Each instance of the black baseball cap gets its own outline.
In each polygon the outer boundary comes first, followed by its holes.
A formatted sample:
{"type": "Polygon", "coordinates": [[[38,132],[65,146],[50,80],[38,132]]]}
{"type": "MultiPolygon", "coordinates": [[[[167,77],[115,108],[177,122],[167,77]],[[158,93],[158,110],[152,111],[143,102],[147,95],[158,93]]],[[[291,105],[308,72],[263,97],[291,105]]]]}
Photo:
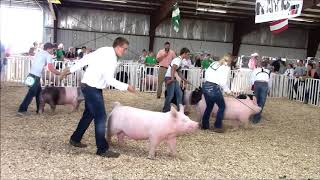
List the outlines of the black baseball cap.
{"type": "Polygon", "coordinates": [[[44,46],[44,50],[51,49],[55,48],[54,47],[54,45],[53,44],[48,42],[49,43],[45,43],[44,46]]]}

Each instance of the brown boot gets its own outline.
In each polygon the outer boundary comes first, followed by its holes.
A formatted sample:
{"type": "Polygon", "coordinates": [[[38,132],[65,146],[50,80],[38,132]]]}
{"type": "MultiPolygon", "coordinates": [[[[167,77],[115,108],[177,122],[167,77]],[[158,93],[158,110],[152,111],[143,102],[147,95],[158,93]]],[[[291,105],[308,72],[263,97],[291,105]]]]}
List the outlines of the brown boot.
{"type": "Polygon", "coordinates": [[[85,144],[80,143],[82,142],[77,142],[70,139],[69,143],[71,143],[69,144],[75,147],[84,148],[88,146],[85,144]]]}
{"type": "Polygon", "coordinates": [[[212,131],[218,133],[224,133],[226,131],[222,128],[213,128],[212,131]]]}
{"type": "Polygon", "coordinates": [[[112,158],[118,158],[120,155],[120,153],[115,152],[107,150],[106,152],[98,152],[100,153],[97,152],[96,154],[103,157],[112,158]]]}

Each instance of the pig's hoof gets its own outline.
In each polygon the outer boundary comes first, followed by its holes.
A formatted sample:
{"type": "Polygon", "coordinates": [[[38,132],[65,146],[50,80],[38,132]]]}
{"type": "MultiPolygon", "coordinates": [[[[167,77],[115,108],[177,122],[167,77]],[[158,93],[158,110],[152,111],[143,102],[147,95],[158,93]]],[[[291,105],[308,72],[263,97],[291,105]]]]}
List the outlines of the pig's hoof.
{"type": "Polygon", "coordinates": [[[174,159],[176,158],[176,154],[171,154],[170,152],[169,157],[170,157],[174,159]]]}
{"type": "Polygon", "coordinates": [[[154,160],[155,160],[155,156],[153,156],[149,155],[147,158],[147,159],[154,160]]]}

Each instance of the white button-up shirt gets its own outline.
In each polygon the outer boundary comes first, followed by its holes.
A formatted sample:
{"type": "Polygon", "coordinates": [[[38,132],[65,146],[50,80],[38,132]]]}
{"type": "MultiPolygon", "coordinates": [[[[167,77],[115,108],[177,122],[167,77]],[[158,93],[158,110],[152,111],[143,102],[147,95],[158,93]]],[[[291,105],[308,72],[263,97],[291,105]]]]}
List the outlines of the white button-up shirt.
{"type": "Polygon", "coordinates": [[[231,92],[229,88],[228,82],[230,77],[230,74],[231,70],[229,66],[225,65],[220,65],[220,63],[218,62],[213,62],[207,69],[205,72],[205,80],[210,82],[218,84],[219,86],[223,88],[224,92],[230,93],[231,92]]]}
{"type": "Polygon", "coordinates": [[[128,84],[120,82],[114,78],[114,74],[117,67],[117,57],[113,47],[102,47],[78,60],[75,65],[70,68],[70,72],[72,73],[81,69],[85,66],[88,65],[86,70],[81,81],[83,83],[95,88],[102,89],[109,85],[114,87],[120,90],[127,90],[128,84]]]}

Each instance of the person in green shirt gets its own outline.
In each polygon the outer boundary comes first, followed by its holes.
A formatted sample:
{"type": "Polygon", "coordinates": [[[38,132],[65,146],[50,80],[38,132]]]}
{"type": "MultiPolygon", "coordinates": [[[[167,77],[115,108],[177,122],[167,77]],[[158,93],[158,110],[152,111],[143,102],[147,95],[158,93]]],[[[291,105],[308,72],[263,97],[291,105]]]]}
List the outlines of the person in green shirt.
{"type": "Polygon", "coordinates": [[[154,66],[157,62],[156,57],[155,57],[153,52],[151,51],[150,51],[148,56],[146,56],[145,61],[145,65],[150,66],[154,66]]]}
{"type": "Polygon", "coordinates": [[[213,61],[208,58],[206,58],[202,60],[201,65],[202,69],[207,69],[210,65],[212,62],[213,61]]]}
{"type": "MultiPolygon", "coordinates": [[[[146,56],[145,61],[145,65],[151,67],[152,67],[157,64],[157,60],[152,51],[150,51],[148,56],[146,56]]],[[[149,74],[153,75],[153,73],[154,69],[152,68],[148,68],[147,66],[147,74],[149,74]]]]}
{"type": "MultiPolygon", "coordinates": [[[[58,45],[58,49],[56,50],[55,54],[57,61],[64,61],[65,53],[63,49],[64,47],[62,43],[58,45]]],[[[62,64],[61,62],[57,64],[56,67],[57,69],[61,69],[62,68],[62,64]]]]}

